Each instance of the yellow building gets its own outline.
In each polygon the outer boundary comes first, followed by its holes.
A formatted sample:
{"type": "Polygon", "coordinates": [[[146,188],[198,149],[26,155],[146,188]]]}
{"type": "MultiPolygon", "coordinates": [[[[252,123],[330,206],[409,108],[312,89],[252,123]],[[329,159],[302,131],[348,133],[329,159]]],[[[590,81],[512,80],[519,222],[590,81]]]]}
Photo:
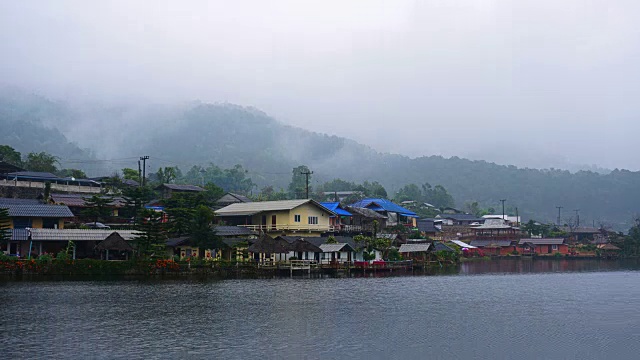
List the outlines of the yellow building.
{"type": "Polygon", "coordinates": [[[242,226],[252,230],[281,235],[305,234],[307,236],[319,236],[323,233],[335,231],[330,222],[330,217],[336,214],[310,198],[301,200],[289,200],[242,203],[235,203],[215,211],[217,219],[229,225],[242,226]]]}
{"type": "Polygon", "coordinates": [[[30,228],[41,228],[60,229],[64,228],[64,219],[73,218],[73,214],[67,206],[46,204],[34,199],[22,199],[0,198],[0,208],[8,209],[9,215],[11,219],[9,227],[13,229],[30,228]]]}
{"type": "Polygon", "coordinates": [[[26,230],[19,230],[29,228],[40,229],[63,229],[65,220],[74,216],[68,207],[63,205],[55,205],[47,204],[35,199],[24,199],[0,198],[0,207],[8,210],[10,220],[8,224],[9,228],[14,230],[11,231],[12,237],[6,248],[2,245],[1,251],[11,254],[24,254],[25,252],[21,250],[21,244],[27,244],[23,239],[15,239],[16,234],[26,232],[26,230]]]}

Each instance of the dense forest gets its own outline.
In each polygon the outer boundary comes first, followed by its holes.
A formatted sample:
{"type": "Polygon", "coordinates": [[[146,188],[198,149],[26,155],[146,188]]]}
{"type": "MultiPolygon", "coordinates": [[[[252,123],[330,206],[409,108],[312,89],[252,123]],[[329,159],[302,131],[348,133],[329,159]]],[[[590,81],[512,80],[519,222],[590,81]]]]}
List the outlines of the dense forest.
{"type": "Polygon", "coordinates": [[[605,224],[617,229],[629,229],[640,208],[640,172],[617,170],[604,174],[586,171],[574,173],[556,169],[526,169],[452,157],[428,156],[416,158],[376,152],[369,147],[344,138],[315,133],[285,125],[256,109],[227,104],[194,103],[162,108],[126,106],[76,109],[35,96],[17,98],[4,96],[0,100],[0,144],[9,145],[24,153],[45,151],[58,156],[62,160],[84,158],[112,159],[129,158],[129,163],[102,161],[99,168],[83,168],[83,163],[73,163],[70,167],[109,173],[126,167],[137,168],[137,156],[148,155],[151,170],[169,166],[181,168],[185,175],[191,171],[192,182],[208,173],[235,169],[251,180],[251,192],[255,194],[266,187],[274,192],[289,187],[293,168],[304,165],[313,172],[311,179],[312,188],[338,178],[348,183],[379,182],[392,199],[407,184],[442,186],[450,193],[456,206],[461,208],[476,201],[480,207],[499,209],[501,199],[506,199],[508,212],[518,211],[526,219],[553,221],[557,218],[556,206],[564,206],[563,221],[571,221],[578,208],[582,224],[605,224]],[[80,125],[87,131],[76,131],[80,125]]]}

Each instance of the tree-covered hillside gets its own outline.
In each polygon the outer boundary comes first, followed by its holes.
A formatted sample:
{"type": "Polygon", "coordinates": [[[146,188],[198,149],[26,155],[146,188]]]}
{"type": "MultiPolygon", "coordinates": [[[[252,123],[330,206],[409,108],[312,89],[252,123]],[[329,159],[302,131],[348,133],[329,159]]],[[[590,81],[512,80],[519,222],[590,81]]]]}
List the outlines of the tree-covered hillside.
{"type": "MultiPolygon", "coordinates": [[[[61,157],[76,157],[84,152],[68,141],[60,131],[43,126],[57,116],[66,128],[80,120],[85,128],[100,128],[100,136],[68,131],[73,136],[72,141],[89,146],[98,158],[117,158],[149,155],[152,171],[162,166],[178,166],[185,172],[193,165],[207,165],[212,163],[225,169],[239,164],[249,171],[247,175],[261,188],[266,185],[286,189],[291,179],[291,169],[303,164],[313,171],[312,186],[337,178],[354,182],[377,181],[386,187],[391,197],[401,187],[409,183],[442,185],[452,194],[458,207],[463,207],[466,202],[477,201],[481,207],[500,209],[500,199],[506,199],[507,209],[517,210],[526,219],[554,221],[557,215],[556,206],[564,206],[563,221],[575,216],[574,209],[580,209],[581,224],[605,223],[620,229],[629,229],[634,215],[640,213],[640,172],[617,170],[607,174],[553,170],[524,169],[479,161],[431,156],[412,159],[406,156],[379,153],[366,146],[344,138],[315,133],[285,125],[255,109],[227,104],[206,104],[198,103],[164,108],[160,111],[118,109],[118,111],[84,113],[82,117],[56,106],[50,109],[41,104],[15,104],[5,98],[0,100],[0,144],[11,145],[23,153],[45,151],[61,157]],[[49,115],[49,110],[53,113],[48,122],[43,122],[41,117],[49,115]],[[109,155],[102,152],[107,144],[111,147],[109,155]]],[[[137,166],[134,159],[131,165],[114,164],[114,169],[137,166]]],[[[448,136],[448,134],[431,133],[427,136],[448,136]]],[[[36,103],[46,100],[31,98],[36,103]]]]}
{"type": "Polygon", "coordinates": [[[0,144],[11,146],[21,153],[37,152],[45,152],[56,155],[62,159],[87,159],[91,158],[90,152],[82,149],[77,145],[73,143],[58,129],[52,125],[64,121],[80,121],[75,118],[73,113],[64,106],[35,95],[28,95],[2,90],[0,94],[0,144]]]}

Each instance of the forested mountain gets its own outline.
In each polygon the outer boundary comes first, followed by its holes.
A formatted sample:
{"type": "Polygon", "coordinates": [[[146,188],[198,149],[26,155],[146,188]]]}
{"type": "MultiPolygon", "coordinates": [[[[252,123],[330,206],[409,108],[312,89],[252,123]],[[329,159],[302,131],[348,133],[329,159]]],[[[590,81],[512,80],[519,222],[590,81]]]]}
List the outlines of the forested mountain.
{"type": "Polygon", "coordinates": [[[90,151],[82,149],[76,144],[69,141],[67,137],[57,128],[52,125],[64,121],[78,121],[74,117],[74,113],[61,104],[53,102],[39,96],[13,92],[3,89],[0,93],[0,145],[10,145],[18,151],[24,153],[43,151],[65,159],[91,159],[90,151]]]}
{"type": "MultiPolygon", "coordinates": [[[[524,169],[480,161],[432,156],[416,158],[378,153],[369,147],[344,138],[315,133],[285,125],[256,109],[227,104],[210,104],[196,103],[153,110],[148,106],[143,110],[106,108],[92,113],[86,109],[75,113],[41,98],[32,98],[33,104],[13,104],[6,98],[0,100],[0,144],[10,145],[21,151],[47,151],[62,157],[88,154],[65,138],[59,130],[45,127],[44,115],[51,119],[50,111],[58,118],[62,129],[67,129],[76,122],[81,122],[84,128],[99,129],[99,135],[66,130],[72,140],[92,150],[98,158],[110,159],[148,155],[151,169],[167,166],[179,166],[184,172],[194,164],[202,165],[213,163],[225,169],[240,164],[249,171],[248,176],[260,187],[271,184],[276,188],[286,188],[291,179],[292,167],[305,164],[313,171],[312,186],[336,178],[357,182],[378,181],[386,187],[390,195],[407,183],[441,185],[453,195],[457,206],[462,207],[465,202],[478,201],[481,206],[499,208],[499,199],[507,199],[507,207],[512,210],[516,207],[524,218],[551,222],[557,218],[556,206],[564,206],[563,218],[566,222],[579,209],[582,224],[605,223],[620,229],[628,229],[634,215],[640,213],[640,172],[617,170],[607,174],[553,170],[524,169]],[[40,110],[28,112],[25,108],[40,110]],[[48,108],[39,102],[47,103],[48,108]]],[[[134,159],[130,165],[112,164],[112,168],[137,167],[134,159]]],[[[447,134],[429,133],[425,140],[430,136],[447,136],[447,134]]]]}

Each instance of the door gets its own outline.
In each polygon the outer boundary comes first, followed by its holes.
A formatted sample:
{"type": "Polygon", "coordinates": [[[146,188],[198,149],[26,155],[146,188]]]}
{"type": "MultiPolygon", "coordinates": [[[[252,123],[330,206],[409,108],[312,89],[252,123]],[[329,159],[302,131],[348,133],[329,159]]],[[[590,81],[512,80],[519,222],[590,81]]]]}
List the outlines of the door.
{"type": "Polygon", "coordinates": [[[553,252],[552,245],[548,245],[548,253],[551,254],[553,252]]]}
{"type": "Polygon", "coordinates": [[[271,220],[272,230],[275,230],[276,228],[277,221],[275,220],[277,219],[276,215],[272,215],[271,220]]]}
{"type": "Polygon", "coordinates": [[[267,220],[267,219],[266,215],[262,215],[261,220],[261,228],[262,230],[266,230],[267,220]]]}

